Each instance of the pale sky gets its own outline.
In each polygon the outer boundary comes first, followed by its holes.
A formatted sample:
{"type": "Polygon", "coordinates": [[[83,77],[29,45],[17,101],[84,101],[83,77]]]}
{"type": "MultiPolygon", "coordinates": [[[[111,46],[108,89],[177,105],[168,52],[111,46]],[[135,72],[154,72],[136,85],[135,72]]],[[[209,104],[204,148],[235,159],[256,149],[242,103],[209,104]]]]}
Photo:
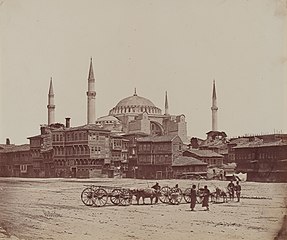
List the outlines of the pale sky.
{"type": "Polygon", "coordinates": [[[272,133],[277,130],[287,134],[287,61],[287,22],[286,18],[287,0],[154,0],[146,1],[124,0],[81,1],[61,0],[1,0],[0,8],[0,143],[4,143],[7,136],[16,144],[28,143],[27,137],[38,134],[40,124],[47,124],[47,97],[50,77],[53,77],[56,109],[56,122],[64,122],[67,116],[71,117],[71,126],[86,125],[87,80],[90,57],[93,57],[94,72],[96,79],[96,118],[104,116],[122,99],[132,95],[136,86],[138,95],[147,98],[164,111],[164,93],[168,90],[169,110],[171,114],[185,114],[188,125],[188,135],[205,138],[205,133],[211,130],[211,109],[212,81],[216,81],[218,108],[218,130],[226,132],[229,137],[249,134],[272,133]]]}

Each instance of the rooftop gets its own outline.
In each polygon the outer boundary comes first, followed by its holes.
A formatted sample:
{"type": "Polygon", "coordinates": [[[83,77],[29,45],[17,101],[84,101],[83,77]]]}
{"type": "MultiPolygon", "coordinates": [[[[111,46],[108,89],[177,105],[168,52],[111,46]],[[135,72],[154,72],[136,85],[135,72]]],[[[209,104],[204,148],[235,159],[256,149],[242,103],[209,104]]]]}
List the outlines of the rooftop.
{"type": "Polygon", "coordinates": [[[260,141],[249,142],[245,144],[239,145],[232,148],[238,149],[241,148],[251,148],[264,147],[281,146],[287,146],[287,142],[281,140],[272,142],[263,142],[262,140],[258,140],[260,141]]]}
{"type": "Polygon", "coordinates": [[[194,154],[200,157],[223,157],[223,156],[211,150],[207,150],[193,149],[188,149],[190,150],[186,150],[186,151],[194,154]]]}
{"type": "Polygon", "coordinates": [[[182,166],[199,165],[207,165],[207,163],[204,163],[204,162],[192,157],[181,156],[177,158],[173,161],[172,166],[182,166]]]}
{"type": "Polygon", "coordinates": [[[15,152],[28,151],[30,150],[30,146],[29,144],[17,145],[13,145],[15,144],[9,146],[13,146],[12,147],[4,149],[0,149],[0,152],[5,153],[15,152]]]}

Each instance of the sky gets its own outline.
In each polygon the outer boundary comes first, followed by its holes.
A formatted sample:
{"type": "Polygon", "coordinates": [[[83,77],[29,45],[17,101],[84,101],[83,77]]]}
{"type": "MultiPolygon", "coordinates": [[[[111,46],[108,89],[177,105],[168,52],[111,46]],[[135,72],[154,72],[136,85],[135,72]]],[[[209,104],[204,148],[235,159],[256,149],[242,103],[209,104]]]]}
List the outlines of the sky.
{"type": "Polygon", "coordinates": [[[207,132],[211,130],[211,109],[212,81],[216,81],[218,109],[218,130],[226,132],[229,138],[249,134],[261,134],[278,132],[287,133],[287,45],[287,0],[281,0],[152,0],[148,1],[120,0],[81,0],[76,1],[64,0],[1,0],[0,5],[0,143],[5,143],[5,138],[10,138],[11,143],[20,144],[28,143],[27,137],[39,134],[40,124],[47,124],[47,108],[49,81],[52,76],[55,96],[56,114],[56,122],[65,122],[65,117],[71,117],[71,126],[86,125],[87,81],[90,57],[92,57],[96,82],[96,117],[105,116],[122,99],[132,95],[136,86],[138,95],[147,98],[164,111],[165,90],[168,92],[169,110],[170,114],[185,114],[189,136],[205,138],[207,132]]]}

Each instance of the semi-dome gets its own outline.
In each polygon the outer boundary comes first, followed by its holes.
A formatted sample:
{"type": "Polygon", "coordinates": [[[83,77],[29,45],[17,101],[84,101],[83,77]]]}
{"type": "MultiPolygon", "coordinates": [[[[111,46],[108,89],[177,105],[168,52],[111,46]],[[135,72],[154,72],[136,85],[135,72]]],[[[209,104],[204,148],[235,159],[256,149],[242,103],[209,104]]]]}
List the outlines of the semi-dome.
{"type": "Polygon", "coordinates": [[[96,123],[102,123],[100,122],[111,123],[118,123],[120,122],[119,119],[115,118],[117,117],[109,116],[103,116],[99,118],[96,120],[96,123]]]}
{"type": "Polygon", "coordinates": [[[136,91],[135,89],[135,93],[131,96],[125,98],[118,102],[118,104],[112,109],[110,111],[109,115],[114,115],[112,116],[126,114],[130,113],[135,114],[146,112],[149,114],[161,114],[161,109],[158,108],[148,99],[137,95],[136,91]]]}

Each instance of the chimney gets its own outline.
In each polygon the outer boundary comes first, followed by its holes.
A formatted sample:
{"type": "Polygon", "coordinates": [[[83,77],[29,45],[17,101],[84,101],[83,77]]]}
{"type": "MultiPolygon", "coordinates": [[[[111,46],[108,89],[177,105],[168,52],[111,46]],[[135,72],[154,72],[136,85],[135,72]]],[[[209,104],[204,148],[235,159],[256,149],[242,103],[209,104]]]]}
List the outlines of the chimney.
{"type": "Polygon", "coordinates": [[[10,139],[8,138],[6,138],[6,145],[10,145],[10,139]]]}
{"type": "Polygon", "coordinates": [[[41,126],[40,129],[41,135],[42,135],[46,134],[46,130],[45,126],[41,126]]]}
{"type": "Polygon", "coordinates": [[[66,128],[70,128],[70,119],[72,119],[68,117],[64,119],[66,119],[66,128]]]}

